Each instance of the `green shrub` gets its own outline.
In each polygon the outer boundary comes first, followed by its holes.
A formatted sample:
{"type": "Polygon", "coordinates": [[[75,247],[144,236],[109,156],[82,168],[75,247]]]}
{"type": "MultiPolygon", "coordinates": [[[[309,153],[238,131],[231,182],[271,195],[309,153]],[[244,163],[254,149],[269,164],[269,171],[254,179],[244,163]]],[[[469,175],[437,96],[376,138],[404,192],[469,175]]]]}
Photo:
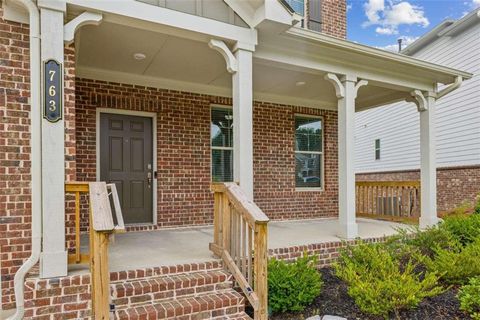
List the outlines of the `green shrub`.
{"type": "Polygon", "coordinates": [[[458,293],[458,297],[460,301],[460,309],[466,312],[470,315],[472,319],[476,320],[480,320],[480,277],[476,277],[470,279],[468,284],[463,286],[458,293]]]}
{"type": "Polygon", "coordinates": [[[272,312],[301,311],[307,306],[313,302],[320,293],[323,282],[322,283],[321,274],[316,270],[317,260],[317,256],[309,256],[305,253],[303,257],[292,263],[287,263],[281,260],[271,259],[268,265],[268,272],[269,306],[272,312]]]}
{"type": "Polygon", "coordinates": [[[475,214],[471,215],[458,215],[446,217],[443,222],[440,226],[440,228],[444,229],[451,233],[453,237],[457,239],[462,245],[466,245],[472,242],[477,238],[480,237],[480,215],[475,214]]]}
{"type": "Polygon", "coordinates": [[[474,209],[474,213],[476,214],[480,214],[480,192],[478,195],[477,193],[474,209]]]}
{"type": "Polygon", "coordinates": [[[480,276],[480,237],[474,242],[469,244],[465,247],[463,247],[459,244],[453,247],[447,249],[435,247],[435,258],[424,257],[423,261],[425,265],[430,272],[434,272],[441,273],[441,278],[448,283],[455,284],[463,284],[470,278],[476,276],[480,276]]]}
{"type": "Polygon", "coordinates": [[[446,228],[434,226],[422,231],[419,227],[412,227],[408,229],[404,229],[398,230],[400,237],[399,245],[397,243],[397,249],[407,254],[417,250],[421,254],[429,257],[433,257],[435,253],[433,249],[438,248],[447,249],[456,246],[457,242],[456,238],[446,228]]]}
{"type": "Polygon", "coordinates": [[[348,292],[362,311],[375,315],[380,315],[387,318],[392,311],[397,317],[401,309],[416,307],[424,298],[440,294],[443,290],[438,284],[438,277],[436,272],[415,273],[417,265],[411,260],[400,262],[398,255],[388,246],[380,244],[371,245],[363,244],[356,246],[351,246],[341,252],[338,262],[334,264],[337,276],[349,284],[348,292]]]}

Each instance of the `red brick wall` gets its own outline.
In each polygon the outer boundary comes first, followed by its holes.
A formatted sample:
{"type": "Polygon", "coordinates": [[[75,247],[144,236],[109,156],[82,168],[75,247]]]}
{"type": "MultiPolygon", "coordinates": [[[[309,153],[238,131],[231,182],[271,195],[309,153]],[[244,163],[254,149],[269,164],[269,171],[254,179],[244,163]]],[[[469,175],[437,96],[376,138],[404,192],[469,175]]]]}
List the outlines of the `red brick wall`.
{"type": "Polygon", "coordinates": [[[0,7],[0,264],[2,299],[3,308],[13,308],[13,278],[14,274],[29,255],[30,249],[31,222],[30,211],[31,207],[30,188],[30,130],[29,79],[29,30],[28,25],[3,21],[3,11],[0,7]]]}
{"type": "MultiPolygon", "coordinates": [[[[209,190],[210,182],[210,104],[231,104],[230,99],[211,96],[82,79],[76,79],[76,164],[78,180],[95,180],[96,172],[96,108],[103,107],[153,112],[157,114],[158,210],[158,227],[164,227],[211,224],[213,217],[213,197],[209,190]]],[[[290,106],[284,106],[255,102],[254,107],[254,164],[255,202],[273,219],[293,219],[332,216],[337,215],[337,127],[336,112],[290,106]],[[295,191],[294,134],[294,113],[316,114],[325,118],[325,191],[307,192],[295,191]]]]}
{"type": "MultiPolygon", "coordinates": [[[[437,205],[440,212],[448,211],[453,209],[466,201],[470,203],[474,203],[476,195],[480,192],[480,166],[474,166],[470,167],[461,167],[437,168],[437,205]]],[[[361,173],[356,175],[357,181],[390,181],[413,180],[420,180],[420,173],[418,169],[413,171],[403,171],[379,173],[361,173]]]]}
{"type": "MultiPolygon", "coordinates": [[[[347,33],[347,9],[346,0],[320,0],[321,4],[321,32],[342,39],[346,39],[347,33]]],[[[309,7],[307,4],[306,9],[306,24],[309,28],[309,23],[308,21],[310,16],[309,7]]]]}
{"type": "Polygon", "coordinates": [[[338,206],[337,127],[337,112],[291,106],[281,106],[265,103],[256,103],[254,107],[254,186],[255,202],[270,218],[275,220],[313,218],[336,215],[338,206]],[[322,116],[324,121],[324,130],[325,186],[324,191],[295,191],[294,114],[302,114],[322,116]]]}

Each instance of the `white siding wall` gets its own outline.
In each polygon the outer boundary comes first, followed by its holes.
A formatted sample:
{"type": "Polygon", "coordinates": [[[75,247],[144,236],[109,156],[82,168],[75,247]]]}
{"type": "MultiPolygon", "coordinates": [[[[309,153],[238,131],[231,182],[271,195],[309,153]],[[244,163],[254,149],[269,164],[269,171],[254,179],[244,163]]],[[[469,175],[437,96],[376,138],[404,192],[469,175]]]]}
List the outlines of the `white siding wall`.
{"type": "MultiPolygon", "coordinates": [[[[416,53],[414,57],[437,63],[470,72],[475,74],[474,78],[464,83],[461,88],[437,101],[436,127],[437,131],[437,167],[445,167],[480,164],[480,22],[455,37],[442,37],[416,53]]],[[[356,169],[358,173],[418,169],[420,165],[419,124],[419,116],[414,103],[398,103],[393,105],[386,106],[357,113],[356,118],[356,169]],[[375,139],[381,139],[381,159],[376,161],[374,151],[375,139]]]]}

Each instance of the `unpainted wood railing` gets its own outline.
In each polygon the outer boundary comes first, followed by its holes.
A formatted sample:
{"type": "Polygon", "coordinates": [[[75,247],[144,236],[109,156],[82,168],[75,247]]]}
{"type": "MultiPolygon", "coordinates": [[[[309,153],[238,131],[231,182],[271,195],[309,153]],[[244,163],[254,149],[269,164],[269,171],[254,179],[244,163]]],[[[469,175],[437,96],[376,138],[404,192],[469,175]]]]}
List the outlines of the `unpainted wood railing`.
{"type": "Polygon", "coordinates": [[[363,217],[381,219],[396,221],[418,221],[420,214],[420,181],[356,181],[356,216],[363,217]]]}
{"type": "Polygon", "coordinates": [[[75,194],[75,243],[74,254],[69,255],[69,263],[79,264],[84,263],[88,263],[90,267],[91,279],[92,313],[92,319],[98,319],[105,320],[109,319],[110,305],[110,275],[108,265],[108,247],[110,234],[124,232],[125,230],[121,208],[115,184],[107,184],[104,182],[70,182],[65,185],[65,192],[75,194]],[[80,200],[82,194],[88,194],[89,198],[89,253],[81,253],[80,226],[80,200]],[[113,202],[116,220],[116,224],[112,213],[111,202],[113,202]]]}
{"type": "Polygon", "coordinates": [[[210,244],[210,250],[222,259],[226,267],[233,274],[235,281],[242,290],[254,310],[254,320],[268,320],[268,291],[267,274],[268,252],[267,242],[269,218],[251,201],[247,197],[238,185],[234,183],[222,183],[220,184],[213,184],[211,189],[214,193],[214,242],[210,244]]]}

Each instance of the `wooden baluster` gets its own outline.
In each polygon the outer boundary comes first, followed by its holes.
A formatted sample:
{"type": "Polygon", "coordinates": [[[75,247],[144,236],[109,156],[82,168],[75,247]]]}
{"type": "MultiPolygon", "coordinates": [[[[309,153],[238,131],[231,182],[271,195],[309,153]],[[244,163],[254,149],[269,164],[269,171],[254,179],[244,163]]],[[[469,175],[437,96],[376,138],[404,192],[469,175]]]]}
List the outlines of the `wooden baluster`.
{"type": "Polygon", "coordinates": [[[231,253],[231,208],[228,197],[224,194],[223,195],[222,204],[223,214],[223,226],[222,230],[223,230],[222,234],[223,240],[223,249],[230,253],[231,253]]]}
{"type": "Polygon", "coordinates": [[[247,277],[247,252],[248,248],[247,243],[248,239],[247,238],[247,229],[248,225],[246,221],[242,218],[242,246],[241,250],[242,254],[242,269],[244,277],[247,277]]]}
{"type": "Polygon", "coordinates": [[[252,271],[253,267],[252,263],[253,261],[252,257],[253,245],[253,232],[252,228],[248,225],[247,224],[248,228],[248,267],[247,265],[248,271],[248,276],[247,280],[250,286],[254,285],[253,284],[252,271]]]}
{"type": "Polygon", "coordinates": [[[221,219],[222,219],[222,203],[223,205],[222,197],[222,193],[218,192],[215,192],[214,195],[214,244],[218,246],[218,247],[222,247],[222,227],[223,227],[221,219]]]}
{"type": "Polygon", "coordinates": [[[268,253],[267,238],[268,238],[267,223],[255,224],[255,247],[254,251],[255,257],[254,261],[255,269],[254,276],[255,274],[255,292],[257,293],[259,301],[259,308],[254,313],[255,320],[268,320],[268,314],[267,310],[268,300],[268,290],[267,271],[268,253]]]}
{"type": "Polygon", "coordinates": [[[236,232],[236,249],[235,247],[236,255],[236,263],[239,268],[241,268],[241,259],[242,261],[241,254],[241,240],[242,235],[241,228],[241,222],[242,220],[241,215],[238,211],[237,213],[237,217],[236,226],[237,231],[236,232]]]}
{"type": "Polygon", "coordinates": [[[80,202],[81,196],[79,191],[76,191],[75,194],[75,262],[80,264],[81,260],[81,252],[80,231],[80,202]]]}

